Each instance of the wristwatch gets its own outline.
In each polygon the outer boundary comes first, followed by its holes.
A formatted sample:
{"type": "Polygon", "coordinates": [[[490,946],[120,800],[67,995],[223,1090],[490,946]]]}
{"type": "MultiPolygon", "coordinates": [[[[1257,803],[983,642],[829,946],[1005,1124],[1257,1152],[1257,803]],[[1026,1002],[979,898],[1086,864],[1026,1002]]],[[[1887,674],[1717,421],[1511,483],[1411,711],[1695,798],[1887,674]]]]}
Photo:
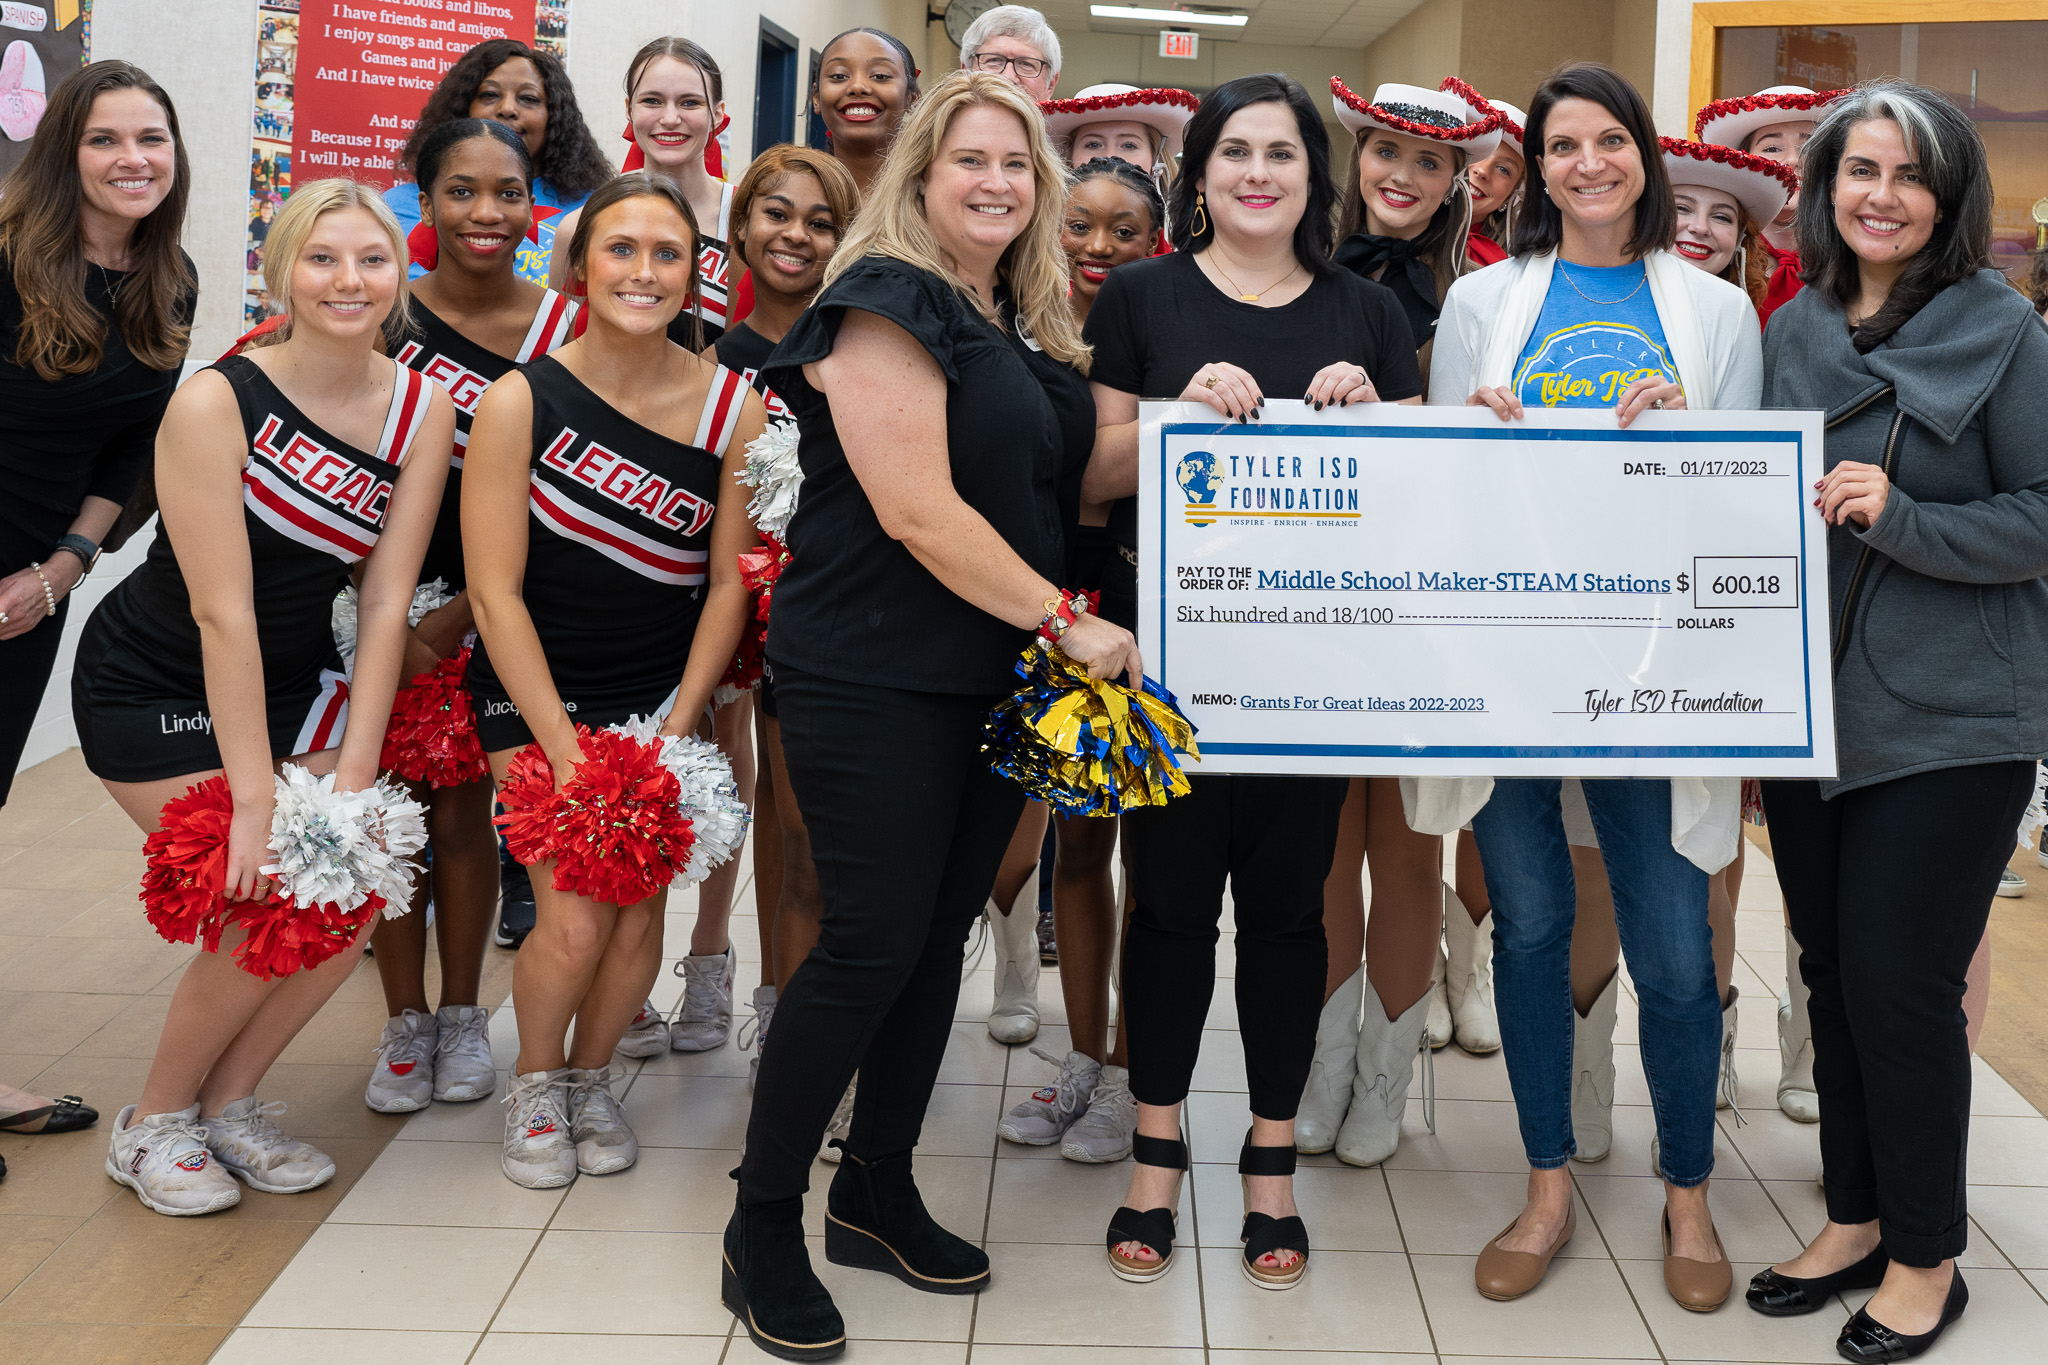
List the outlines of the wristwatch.
{"type": "Polygon", "coordinates": [[[79,559],[83,567],[82,576],[90,574],[102,552],[99,545],[86,537],[73,533],[68,533],[60,538],[53,550],[62,550],[70,552],[79,559]]]}

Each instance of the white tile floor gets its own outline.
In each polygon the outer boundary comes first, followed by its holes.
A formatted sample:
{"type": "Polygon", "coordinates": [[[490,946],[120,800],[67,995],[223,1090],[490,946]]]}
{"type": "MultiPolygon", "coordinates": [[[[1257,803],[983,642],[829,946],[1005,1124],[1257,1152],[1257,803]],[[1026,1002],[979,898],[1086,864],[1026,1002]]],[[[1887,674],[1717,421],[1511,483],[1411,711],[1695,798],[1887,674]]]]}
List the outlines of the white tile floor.
{"type": "MultiPolygon", "coordinates": [[[[920,1185],[938,1219],[989,1247],[994,1287],[974,1299],[920,1295],[885,1277],[842,1270],[811,1254],[849,1324],[848,1360],[919,1365],[1083,1365],[1114,1345],[1117,1365],[1507,1365],[1541,1360],[1827,1362],[1845,1309],[1805,1319],[1766,1321],[1735,1302],[1705,1317],[1678,1310],[1662,1289],[1656,1226],[1660,1190],[1647,1162],[1651,1125],[1637,1047],[1622,1042],[1614,1153],[1604,1164],[1572,1167],[1581,1197],[1580,1233],[1539,1291],[1511,1305],[1483,1301],[1471,1286],[1473,1257],[1519,1206],[1525,1170],[1502,1060],[1438,1053],[1437,1133],[1411,1103],[1403,1147],[1379,1170],[1352,1170],[1327,1157],[1305,1158],[1296,1189],[1316,1246],[1308,1283],[1290,1294],[1257,1292],[1237,1273],[1235,1152],[1248,1120],[1233,1000],[1221,981],[1188,1113],[1196,1167],[1182,1197],[1186,1265],[1151,1287],[1117,1282],[1102,1265],[1101,1230],[1124,1191],[1126,1167],[1086,1167],[994,1138],[999,1112],[1054,1071],[1028,1051],[993,1044],[982,1025],[993,984],[986,968],[969,976],[918,1159],[920,1185]]],[[[413,1117],[214,1358],[226,1365],[349,1363],[512,1365],[536,1359],[707,1365],[763,1359],[718,1303],[716,1265],[748,1103],[746,1055],[731,1047],[633,1064],[625,1099],[643,1149],[637,1169],[544,1193],[516,1188],[498,1172],[499,1104],[439,1105],[413,1117]]],[[[1738,930],[1742,1123],[1722,1113],[1712,1201],[1740,1283],[1760,1265],[1789,1256],[1823,1221],[1815,1133],[1777,1112],[1774,1006],[1784,959],[1770,864],[1752,849],[1738,930]]],[[[1987,1365],[2048,1359],[2048,1124],[1982,1062],[1977,1065],[1972,1152],[1971,1312],[1927,1360],[1987,1365]]],[[[751,897],[743,890],[732,933],[743,961],[741,1003],[758,975],[751,897]]],[[[1044,975],[1040,1046],[1058,1055],[1066,1046],[1056,973],[1044,975]]],[[[495,1016],[493,1042],[501,1068],[512,1062],[513,1011],[495,1016]]],[[[686,940],[688,899],[679,896],[669,942],[686,940]]],[[[664,975],[656,1003],[672,1007],[681,983],[664,975]]],[[[1634,1006],[1624,999],[1618,1039],[1634,1037],[1634,1006]]],[[[1226,934],[1218,972],[1233,970],[1226,934]]],[[[815,1206],[831,1168],[818,1166],[815,1206]]]]}

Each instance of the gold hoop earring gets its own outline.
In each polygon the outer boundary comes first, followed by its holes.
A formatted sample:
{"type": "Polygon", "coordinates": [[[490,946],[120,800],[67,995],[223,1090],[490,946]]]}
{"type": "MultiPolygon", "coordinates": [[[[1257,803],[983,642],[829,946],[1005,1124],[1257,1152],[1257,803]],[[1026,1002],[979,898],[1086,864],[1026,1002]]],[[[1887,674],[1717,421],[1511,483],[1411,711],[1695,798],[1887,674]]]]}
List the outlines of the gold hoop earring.
{"type": "Polygon", "coordinates": [[[1195,211],[1190,224],[1190,237],[1199,237],[1207,233],[1210,227],[1206,212],[1204,194],[1198,190],[1195,211]]]}

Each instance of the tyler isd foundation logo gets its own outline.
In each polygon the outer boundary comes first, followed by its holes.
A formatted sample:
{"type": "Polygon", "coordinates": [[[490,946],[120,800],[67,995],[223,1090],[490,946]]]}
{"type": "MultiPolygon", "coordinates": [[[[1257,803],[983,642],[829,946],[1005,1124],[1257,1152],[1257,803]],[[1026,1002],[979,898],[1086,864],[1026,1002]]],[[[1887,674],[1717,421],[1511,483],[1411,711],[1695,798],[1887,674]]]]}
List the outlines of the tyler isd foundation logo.
{"type": "Polygon", "coordinates": [[[1218,476],[1216,455],[1205,451],[1194,451],[1183,457],[1176,468],[1176,478],[1187,499],[1185,514],[1188,524],[1199,527],[1213,524],[1218,476]]]}

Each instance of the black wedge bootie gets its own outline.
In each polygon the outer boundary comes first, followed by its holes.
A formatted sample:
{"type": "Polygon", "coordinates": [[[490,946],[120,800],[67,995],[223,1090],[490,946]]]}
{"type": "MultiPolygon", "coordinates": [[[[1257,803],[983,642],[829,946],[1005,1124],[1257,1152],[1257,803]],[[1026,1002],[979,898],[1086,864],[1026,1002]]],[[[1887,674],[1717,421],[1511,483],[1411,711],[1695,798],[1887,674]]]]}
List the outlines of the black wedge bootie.
{"type": "Polygon", "coordinates": [[[801,1198],[749,1206],[738,1202],[724,1234],[721,1279],[721,1301],[736,1316],[756,1346],[776,1359],[814,1362],[839,1356],[845,1349],[844,1323],[830,1295],[812,1270],[804,1238],[801,1198]]]}
{"type": "Polygon", "coordinates": [[[904,1152],[867,1160],[856,1156],[837,1142],[844,1156],[827,1192],[825,1255],[833,1264],[875,1270],[895,1277],[916,1289],[939,1294],[978,1294],[990,1284],[989,1257],[980,1248],[940,1226],[928,1213],[913,1179],[911,1153],[904,1152]]]}

